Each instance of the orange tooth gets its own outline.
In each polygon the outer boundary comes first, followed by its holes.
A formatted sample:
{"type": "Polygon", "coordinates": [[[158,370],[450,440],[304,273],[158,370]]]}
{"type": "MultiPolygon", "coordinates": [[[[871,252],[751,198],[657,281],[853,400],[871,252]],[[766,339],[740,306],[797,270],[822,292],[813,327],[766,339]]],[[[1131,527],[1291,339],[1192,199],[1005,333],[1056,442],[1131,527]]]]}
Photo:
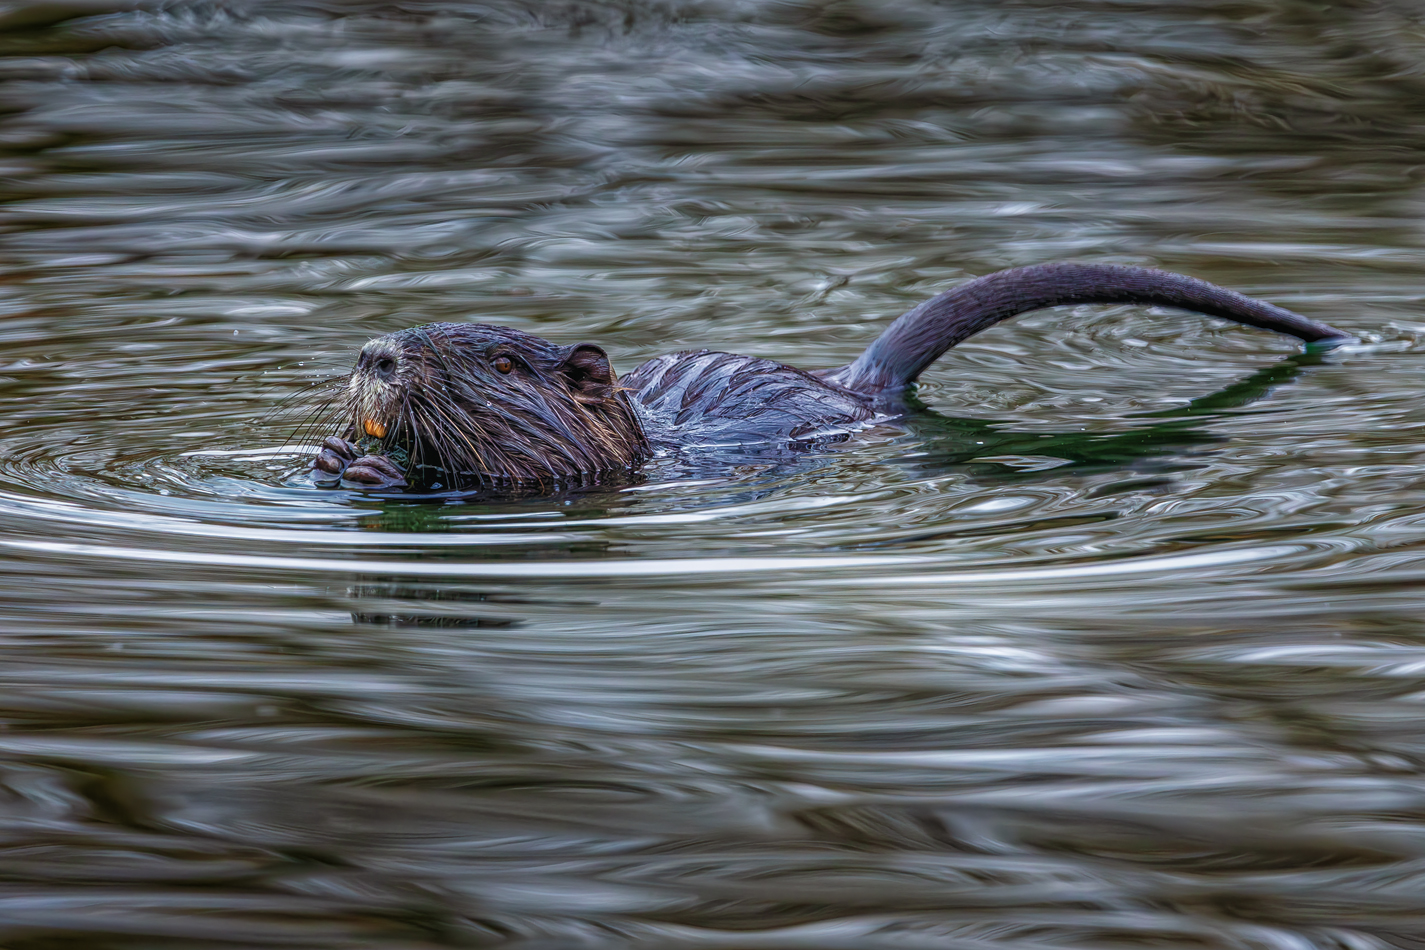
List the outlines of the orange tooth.
{"type": "Polygon", "coordinates": [[[380,422],[374,419],[369,418],[363,421],[363,429],[367,435],[376,438],[384,438],[386,434],[387,430],[386,426],[380,422]]]}

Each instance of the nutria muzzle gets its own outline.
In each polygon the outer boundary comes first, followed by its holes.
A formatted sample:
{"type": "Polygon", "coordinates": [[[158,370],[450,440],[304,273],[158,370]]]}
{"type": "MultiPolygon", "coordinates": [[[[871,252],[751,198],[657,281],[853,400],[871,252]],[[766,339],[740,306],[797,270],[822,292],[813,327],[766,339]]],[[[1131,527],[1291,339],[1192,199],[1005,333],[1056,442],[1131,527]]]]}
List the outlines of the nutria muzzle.
{"type": "Polygon", "coordinates": [[[383,440],[396,429],[402,404],[403,370],[408,372],[411,365],[410,360],[404,359],[400,343],[390,335],[370,342],[363,347],[347,385],[347,399],[353,419],[353,430],[368,437],[383,440]]]}

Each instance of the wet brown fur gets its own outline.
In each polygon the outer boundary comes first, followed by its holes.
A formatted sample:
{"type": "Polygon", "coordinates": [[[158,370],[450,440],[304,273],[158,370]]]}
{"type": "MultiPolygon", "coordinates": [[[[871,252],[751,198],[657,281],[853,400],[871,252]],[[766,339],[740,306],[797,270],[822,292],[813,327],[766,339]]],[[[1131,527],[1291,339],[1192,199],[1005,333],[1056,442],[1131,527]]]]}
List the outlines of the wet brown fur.
{"type": "Polygon", "coordinates": [[[547,489],[588,484],[628,474],[651,456],[648,441],[602,349],[588,344],[560,346],[514,329],[487,325],[444,323],[405,329],[371,341],[364,347],[347,383],[341,414],[349,421],[347,436],[369,453],[404,458],[408,479],[413,486],[434,489],[547,489]],[[368,419],[385,428],[384,437],[364,440],[368,419]],[[499,371],[503,360],[509,360],[509,372],[499,371]]]}

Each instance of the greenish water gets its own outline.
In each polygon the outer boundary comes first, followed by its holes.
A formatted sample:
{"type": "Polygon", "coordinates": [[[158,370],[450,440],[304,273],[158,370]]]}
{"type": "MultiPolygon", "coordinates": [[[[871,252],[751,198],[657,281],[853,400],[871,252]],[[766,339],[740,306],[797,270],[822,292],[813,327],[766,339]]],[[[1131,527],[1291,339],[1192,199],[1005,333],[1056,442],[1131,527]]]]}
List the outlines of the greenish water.
{"type": "Polygon", "coordinates": [[[1425,22],[1414,4],[1063,2],[152,3],[0,6],[0,939],[7,950],[257,947],[939,950],[1418,948],[1425,939],[1425,630],[1422,626],[1425,210],[1425,22]],[[344,370],[366,338],[420,321],[474,319],[607,348],[620,372],[664,351],[707,346],[822,368],[850,361],[892,317],[959,280],[1005,267],[1064,259],[1150,264],[1214,280],[1352,331],[1361,343],[1316,358],[1292,340],[1188,314],[1120,307],[1047,310],[1002,325],[956,348],[923,379],[925,415],[822,454],[707,477],[664,464],[633,489],[499,503],[417,503],[312,488],[290,435],[310,385],[344,370]]]}

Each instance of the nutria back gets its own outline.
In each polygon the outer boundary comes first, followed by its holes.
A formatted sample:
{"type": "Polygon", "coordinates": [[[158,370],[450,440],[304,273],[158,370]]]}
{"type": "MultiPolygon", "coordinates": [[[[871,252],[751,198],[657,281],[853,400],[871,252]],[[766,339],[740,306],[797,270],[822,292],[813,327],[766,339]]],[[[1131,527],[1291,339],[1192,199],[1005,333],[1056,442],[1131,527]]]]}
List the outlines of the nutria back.
{"type": "Polygon", "coordinates": [[[652,444],[674,448],[755,443],[813,441],[835,435],[887,414],[877,412],[869,398],[799,369],[757,357],[701,350],[675,353],[651,359],[623,377],[621,383],[633,399],[652,444]]]}

